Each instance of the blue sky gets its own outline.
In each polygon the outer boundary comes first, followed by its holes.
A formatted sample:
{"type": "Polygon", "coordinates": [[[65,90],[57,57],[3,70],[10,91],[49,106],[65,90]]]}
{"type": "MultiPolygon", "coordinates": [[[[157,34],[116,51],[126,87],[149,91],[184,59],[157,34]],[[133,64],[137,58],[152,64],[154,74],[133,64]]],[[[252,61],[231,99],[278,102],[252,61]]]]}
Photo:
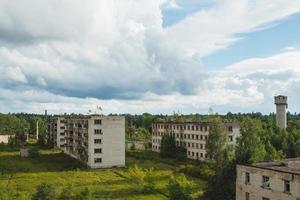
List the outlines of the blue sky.
{"type": "Polygon", "coordinates": [[[238,34],[238,36],[242,39],[225,49],[217,52],[211,55],[204,58],[203,61],[204,64],[207,69],[216,69],[221,68],[234,63],[248,58],[257,57],[266,57],[289,49],[284,49],[291,47],[299,49],[300,45],[300,14],[296,14],[286,18],[273,23],[268,27],[261,30],[256,31],[248,33],[238,34]]]}
{"type": "Polygon", "coordinates": [[[84,113],[101,105],[104,113],[164,113],[169,114],[178,111],[182,113],[206,113],[211,106],[217,113],[236,112],[256,112],[269,113],[274,111],[273,97],[277,94],[289,95],[289,108],[291,112],[300,112],[300,34],[300,1],[270,0],[126,0],[119,1],[105,0],[76,1],[71,3],[67,0],[38,0],[18,1],[2,0],[0,6],[0,112],[28,112],[43,113],[46,108],[51,113],[84,113]]]}

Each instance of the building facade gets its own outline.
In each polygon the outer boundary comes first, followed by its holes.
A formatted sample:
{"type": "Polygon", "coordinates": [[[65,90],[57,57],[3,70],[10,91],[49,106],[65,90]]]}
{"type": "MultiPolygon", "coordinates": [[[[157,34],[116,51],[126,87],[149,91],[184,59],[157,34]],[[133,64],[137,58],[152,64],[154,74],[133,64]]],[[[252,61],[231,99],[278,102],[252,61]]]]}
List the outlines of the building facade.
{"type": "Polygon", "coordinates": [[[236,193],[236,200],[300,200],[300,158],[295,159],[289,159],[278,162],[264,162],[251,165],[237,165],[236,193]]]}
{"type": "MultiPolygon", "coordinates": [[[[203,160],[207,159],[206,146],[207,139],[208,139],[210,123],[208,121],[196,122],[178,122],[174,121],[172,122],[164,122],[156,123],[152,124],[152,151],[160,152],[161,140],[163,135],[171,135],[175,138],[177,147],[178,146],[184,147],[187,151],[187,158],[192,159],[199,160],[203,160]]],[[[223,122],[228,130],[228,143],[235,146],[237,138],[240,134],[239,127],[238,123],[226,121],[227,122],[223,122]]]]}
{"type": "Polygon", "coordinates": [[[100,168],[121,167],[125,166],[125,117],[117,116],[88,115],[90,116],[59,116],[49,120],[48,130],[53,141],[55,147],[62,150],[67,154],[83,162],[92,168],[100,168]]]}

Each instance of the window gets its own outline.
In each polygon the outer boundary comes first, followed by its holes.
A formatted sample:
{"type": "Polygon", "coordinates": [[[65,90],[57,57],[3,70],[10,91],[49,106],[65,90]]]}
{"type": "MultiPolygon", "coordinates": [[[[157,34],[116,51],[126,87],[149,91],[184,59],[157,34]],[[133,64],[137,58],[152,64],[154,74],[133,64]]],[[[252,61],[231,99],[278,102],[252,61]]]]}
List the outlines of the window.
{"type": "Polygon", "coordinates": [[[101,154],[102,153],[102,149],[100,148],[96,148],[95,150],[94,148],[94,153],[97,154],[101,154]]]}
{"type": "Polygon", "coordinates": [[[102,130],[100,129],[96,129],[94,130],[94,134],[98,135],[96,134],[102,134],[102,130]]]}
{"type": "Polygon", "coordinates": [[[245,174],[245,184],[250,184],[250,175],[247,171],[245,174]]]}
{"type": "Polygon", "coordinates": [[[246,200],[250,200],[250,193],[246,192],[245,194],[245,198],[246,200]]]}
{"type": "Polygon", "coordinates": [[[95,125],[101,125],[102,124],[102,120],[98,119],[95,119],[94,122],[95,125]]]}
{"type": "Polygon", "coordinates": [[[289,193],[290,193],[290,181],[284,180],[284,192],[289,193]]]}
{"type": "Polygon", "coordinates": [[[233,140],[233,136],[229,136],[229,141],[232,142],[233,140]]]}
{"type": "Polygon", "coordinates": [[[263,197],[262,200],[271,200],[269,198],[263,197]]]}
{"type": "Polygon", "coordinates": [[[95,139],[94,142],[94,144],[101,144],[102,142],[102,140],[100,139],[95,139]]]}
{"type": "Polygon", "coordinates": [[[229,132],[233,132],[233,127],[231,126],[229,126],[228,129],[229,132]]]}
{"type": "Polygon", "coordinates": [[[270,188],[270,178],[267,176],[263,176],[262,179],[262,187],[265,188],[270,188]]]}
{"type": "Polygon", "coordinates": [[[102,158],[95,158],[94,161],[94,163],[101,163],[102,162],[102,158]]]}

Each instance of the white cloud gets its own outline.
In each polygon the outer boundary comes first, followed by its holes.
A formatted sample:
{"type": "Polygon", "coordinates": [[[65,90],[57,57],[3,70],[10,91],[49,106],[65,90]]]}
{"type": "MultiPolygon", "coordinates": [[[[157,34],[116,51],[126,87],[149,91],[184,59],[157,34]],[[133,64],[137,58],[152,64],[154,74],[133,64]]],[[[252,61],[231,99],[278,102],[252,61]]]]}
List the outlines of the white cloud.
{"type": "Polygon", "coordinates": [[[135,0],[92,0],[87,2],[66,0],[41,1],[37,0],[19,1],[1,0],[0,5],[0,87],[2,91],[0,101],[4,106],[0,107],[0,111],[37,111],[47,107],[54,112],[59,112],[64,109],[69,112],[83,112],[98,104],[105,105],[107,112],[171,112],[178,109],[190,111],[208,108],[210,106],[251,106],[265,101],[267,95],[287,90],[299,81],[298,52],[293,50],[268,58],[255,58],[238,63],[219,71],[207,74],[203,71],[201,61],[203,57],[226,47],[239,39],[236,34],[255,30],[300,11],[300,1],[266,0],[225,0],[215,1],[213,6],[193,14],[171,27],[163,28],[161,6],[167,4],[174,8],[178,8],[175,0],[135,0]],[[27,106],[21,107],[25,101],[27,106]]]}
{"type": "Polygon", "coordinates": [[[10,82],[13,81],[11,82],[23,83],[27,83],[27,79],[26,77],[20,68],[21,67],[6,67],[1,70],[2,72],[1,79],[5,79],[10,82]]]}
{"type": "Polygon", "coordinates": [[[176,0],[170,0],[166,3],[165,7],[168,9],[177,9],[175,10],[179,9],[183,9],[177,4],[176,0]]]}

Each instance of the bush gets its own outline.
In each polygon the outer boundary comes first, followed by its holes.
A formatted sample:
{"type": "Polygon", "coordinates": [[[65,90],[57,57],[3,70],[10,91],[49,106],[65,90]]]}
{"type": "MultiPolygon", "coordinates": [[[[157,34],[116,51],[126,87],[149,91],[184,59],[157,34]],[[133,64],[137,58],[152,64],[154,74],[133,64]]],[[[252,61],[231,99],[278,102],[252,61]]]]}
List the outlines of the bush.
{"type": "Polygon", "coordinates": [[[187,175],[195,178],[199,178],[207,180],[214,175],[214,170],[212,170],[209,166],[209,165],[203,163],[197,166],[192,165],[188,165],[180,166],[179,171],[181,173],[183,173],[187,175]]]}
{"type": "Polygon", "coordinates": [[[141,192],[152,192],[155,188],[155,176],[154,169],[152,168],[144,170],[140,168],[136,165],[133,166],[135,167],[130,168],[128,171],[131,181],[135,186],[136,189],[141,192]]]}
{"type": "Polygon", "coordinates": [[[67,186],[69,187],[64,188],[58,198],[58,200],[74,200],[76,197],[76,195],[73,191],[71,186],[67,186]]]}
{"type": "Polygon", "coordinates": [[[44,183],[42,184],[37,186],[37,189],[35,194],[33,195],[32,200],[51,200],[55,199],[56,195],[53,187],[50,185],[44,183]]]}
{"type": "Polygon", "coordinates": [[[39,157],[39,152],[37,148],[31,148],[28,150],[28,154],[30,158],[34,158],[39,157]]]}
{"type": "Polygon", "coordinates": [[[145,175],[144,180],[145,184],[143,190],[145,192],[153,192],[155,189],[155,176],[154,169],[152,168],[148,169],[145,170],[145,175]]]}
{"type": "Polygon", "coordinates": [[[175,177],[176,176],[172,176],[169,182],[168,188],[169,194],[169,199],[172,200],[191,200],[192,198],[192,194],[195,184],[193,181],[189,181],[184,175],[182,175],[175,177]]]}
{"type": "Polygon", "coordinates": [[[92,195],[89,189],[87,188],[83,190],[77,195],[76,194],[75,200],[92,200],[92,195]]]}

